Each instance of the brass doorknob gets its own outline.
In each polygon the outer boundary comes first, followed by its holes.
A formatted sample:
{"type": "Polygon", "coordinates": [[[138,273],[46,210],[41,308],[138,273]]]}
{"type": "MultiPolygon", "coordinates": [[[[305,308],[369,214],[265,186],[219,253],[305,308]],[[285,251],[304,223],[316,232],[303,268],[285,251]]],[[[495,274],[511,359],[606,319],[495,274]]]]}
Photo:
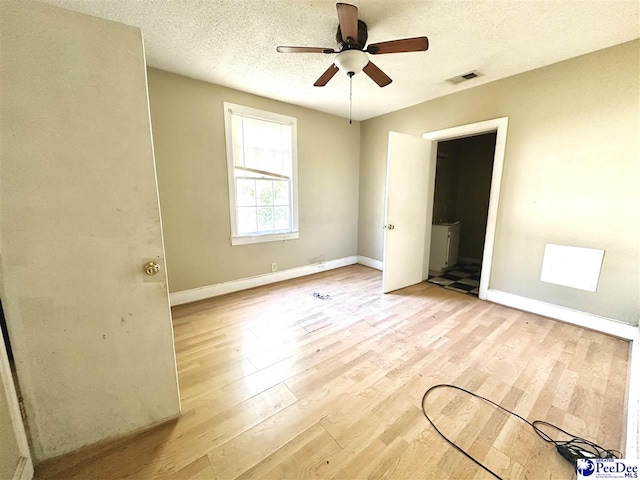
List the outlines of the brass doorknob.
{"type": "Polygon", "coordinates": [[[152,276],[158,273],[160,268],[160,266],[157,262],[153,261],[149,261],[144,267],[145,273],[150,276],[152,276]]]}

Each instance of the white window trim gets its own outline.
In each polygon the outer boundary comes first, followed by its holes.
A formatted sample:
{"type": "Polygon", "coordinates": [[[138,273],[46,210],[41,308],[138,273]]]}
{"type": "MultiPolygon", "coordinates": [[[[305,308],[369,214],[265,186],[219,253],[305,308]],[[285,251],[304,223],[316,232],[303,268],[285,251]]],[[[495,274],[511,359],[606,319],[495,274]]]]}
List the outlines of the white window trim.
{"type": "Polygon", "coordinates": [[[299,238],[298,219],[298,179],[297,156],[297,118],[274,113],[223,101],[225,124],[225,136],[227,159],[227,165],[231,232],[230,240],[233,246],[265,242],[282,241],[299,238]],[[292,232],[270,233],[262,235],[237,235],[236,200],[233,151],[231,125],[231,112],[247,116],[292,126],[292,215],[291,223],[292,232]]]}

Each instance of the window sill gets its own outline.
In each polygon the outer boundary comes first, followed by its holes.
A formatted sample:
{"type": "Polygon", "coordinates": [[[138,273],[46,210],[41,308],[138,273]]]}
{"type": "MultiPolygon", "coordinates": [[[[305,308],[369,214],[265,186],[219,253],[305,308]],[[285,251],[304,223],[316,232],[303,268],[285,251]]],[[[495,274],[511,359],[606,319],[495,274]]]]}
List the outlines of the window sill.
{"type": "Polygon", "coordinates": [[[272,242],[290,240],[299,238],[299,232],[297,231],[295,232],[281,233],[261,235],[249,236],[231,237],[231,245],[233,246],[267,242],[272,242]]]}

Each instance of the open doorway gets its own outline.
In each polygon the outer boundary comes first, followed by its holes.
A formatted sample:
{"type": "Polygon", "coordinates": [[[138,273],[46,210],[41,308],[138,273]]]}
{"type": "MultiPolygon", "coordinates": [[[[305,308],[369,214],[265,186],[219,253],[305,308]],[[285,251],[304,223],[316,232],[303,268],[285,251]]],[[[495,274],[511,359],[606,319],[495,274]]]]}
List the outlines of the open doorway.
{"type": "MultiPolygon", "coordinates": [[[[495,134],[493,161],[490,182],[490,190],[486,220],[486,225],[482,250],[481,263],[478,290],[478,298],[486,299],[490,281],[496,228],[503,168],[506,145],[506,139],[508,124],[508,117],[504,117],[426,133],[422,137],[438,144],[433,150],[432,156],[436,154],[439,144],[448,141],[487,134],[495,134]]],[[[430,234],[428,243],[430,247],[430,234]]]]}
{"type": "Polygon", "coordinates": [[[489,206],[496,139],[496,131],[487,133],[438,142],[432,222],[429,270],[429,282],[460,293],[479,294],[479,289],[489,206]]]}
{"type": "Polygon", "coordinates": [[[411,135],[390,131],[387,153],[387,167],[385,205],[382,288],[385,293],[421,282],[428,279],[432,234],[431,228],[432,223],[437,154],[437,147],[440,142],[489,133],[495,133],[495,145],[488,210],[486,216],[486,229],[482,253],[478,295],[479,299],[486,299],[490,278],[505,150],[508,118],[505,117],[426,133],[421,138],[411,135]]]}

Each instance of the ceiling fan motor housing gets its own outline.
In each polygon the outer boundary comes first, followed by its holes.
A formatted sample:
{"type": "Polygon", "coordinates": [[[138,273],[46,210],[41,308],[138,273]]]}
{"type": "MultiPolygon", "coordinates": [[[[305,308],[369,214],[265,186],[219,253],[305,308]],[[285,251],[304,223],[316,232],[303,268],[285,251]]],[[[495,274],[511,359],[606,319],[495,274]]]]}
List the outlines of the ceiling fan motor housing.
{"type": "Polygon", "coordinates": [[[341,30],[339,24],[337,28],[336,39],[337,43],[341,51],[351,49],[363,49],[366,44],[368,37],[367,24],[358,18],[358,38],[356,39],[356,43],[348,43],[342,36],[341,30]]]}

